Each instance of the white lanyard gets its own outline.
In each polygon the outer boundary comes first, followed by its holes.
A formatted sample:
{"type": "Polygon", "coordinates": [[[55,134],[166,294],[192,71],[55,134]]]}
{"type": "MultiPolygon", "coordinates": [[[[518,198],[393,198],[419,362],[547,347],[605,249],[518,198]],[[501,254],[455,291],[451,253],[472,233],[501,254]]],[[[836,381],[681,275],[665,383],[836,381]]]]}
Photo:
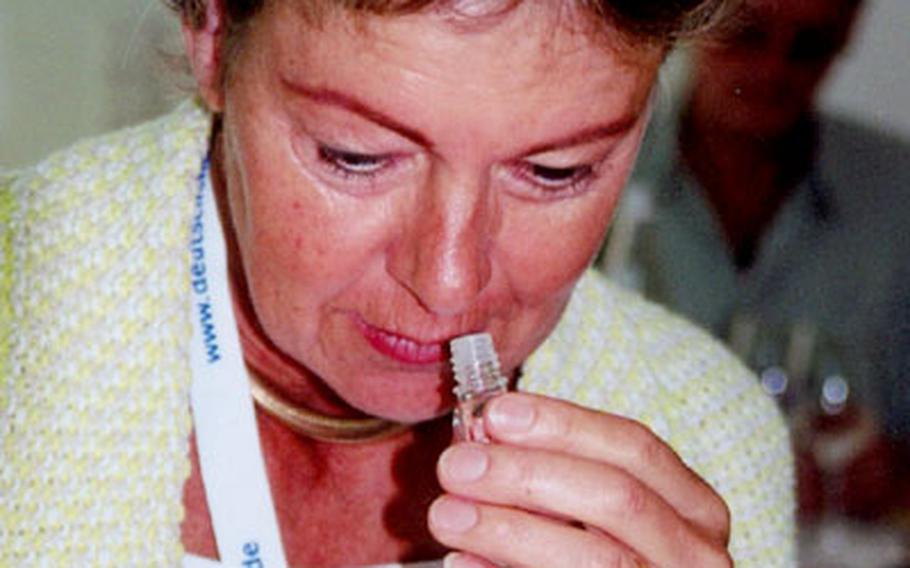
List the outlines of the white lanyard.
{"type": "Polygon", "coordinates": [[[223,233],[215,204],[209,172],[209,161],[206,157],[199,175],[190,241],[193,336],[191,356],[193,374],[191,400],[199,461],[219,555],[223,565],[250,568],[283,568],[287,566],[263,461],[246,369],[242,356],[227,283],[227,264],[223,233]]]}
{"type": "MultiPolygon", "coordinates": [[[[223,233],[215,202],[206,158],[199,174],[190,242],[193,334],[191,349],[192,372],[191,401],[200,467],[221,565],[248,568],[283,568],[287,566],[262,456],[246,368],[243,360],[227,282],[227,262],[223,233]]],[[[188,554],[184,559],[184,568],[218,567],[219,563],[188,554]]],[[[411,568],[438,568],[442,563],[435,561],[407,565],[411,568]]],[[[401,564],[389,564],[373,568],[402,568],[401,564]]]]}

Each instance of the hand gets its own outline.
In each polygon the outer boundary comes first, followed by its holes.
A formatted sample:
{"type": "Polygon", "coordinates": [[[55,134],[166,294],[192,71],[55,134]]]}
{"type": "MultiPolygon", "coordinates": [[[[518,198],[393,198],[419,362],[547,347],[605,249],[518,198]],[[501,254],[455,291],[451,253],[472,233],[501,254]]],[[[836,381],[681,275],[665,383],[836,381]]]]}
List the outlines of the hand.
{"type": "Polygon", "coordinates": [[[431,507],[429,517],[430,530],[441,543],[458,551],[447,566],[518,566],[555,568],[610,567],[710,568],[733,566],[727,547],[730,528],[729,511],[719,495],[680,460],[671,448],[640,423],[554,399],[522,393],[510,393],[493,400],[485,411],[485,425],[495,444],[486,445],[466,443],[455,444],[441,455],[437,472],[445,493],[431,507]]]}

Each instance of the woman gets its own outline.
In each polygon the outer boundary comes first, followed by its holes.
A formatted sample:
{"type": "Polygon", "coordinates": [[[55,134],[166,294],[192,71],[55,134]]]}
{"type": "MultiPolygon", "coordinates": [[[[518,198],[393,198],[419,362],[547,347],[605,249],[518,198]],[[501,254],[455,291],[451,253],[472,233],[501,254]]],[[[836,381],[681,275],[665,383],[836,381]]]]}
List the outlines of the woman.
{"type": "Polygon", "coordinates": [[[483,2],[270,2],[179,2],[188,54],[203,105],[185,106],[168,118],[63,153],[4,183],[6,323],[4,349],[3,537],[8,558],[82,564],[178,564],[186,558],[220,558],[225,564],[324,566],[372,564],[446,557],[449,566],[670,566],[787,565],[792,562],[791,487],[786,434],[774,410],[741,367],[692,328],[599,281],[587,271],[640,143],[655,75],[672,36],[717,9],[716,2],[669,3],[483,2]],[[451,379],[445,359],[449,339],[479,330],[490,333],[518,392],[495,399],[484,415],[494,445],[451,444],[451,379]],[[254,415],[247,390],[247,374],[258,402],[254,415]]]}

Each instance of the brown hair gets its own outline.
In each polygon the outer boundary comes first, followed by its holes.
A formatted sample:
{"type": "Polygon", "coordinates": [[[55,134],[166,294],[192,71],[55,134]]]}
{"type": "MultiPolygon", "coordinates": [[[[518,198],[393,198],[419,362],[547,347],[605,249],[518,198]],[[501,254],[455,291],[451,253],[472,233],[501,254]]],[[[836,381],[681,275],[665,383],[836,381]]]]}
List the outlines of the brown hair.
{"type": "MultiPolygon", "coordinates": [[[[597,20],[609,22],[622,32],[638,40],[650,41],[669,45],[681,38],[697,35],[710,28],[732,10],[739,0],[575,0],[577,5],[597,20]]],[[[379,14],[390,14],[415,12],[435,4],[454,4],[453,0],[333,0],[337,6],[351,10],[379,14]]],[[[222,0],[230,27],[235,28],[243,25],[261,9],[266,0],[222,0]]],[[[183,20],[193,26],[198,27],[204,23],[207,2],[213,0],[164,0],[170,7],[179,13],[183,20]]]]}

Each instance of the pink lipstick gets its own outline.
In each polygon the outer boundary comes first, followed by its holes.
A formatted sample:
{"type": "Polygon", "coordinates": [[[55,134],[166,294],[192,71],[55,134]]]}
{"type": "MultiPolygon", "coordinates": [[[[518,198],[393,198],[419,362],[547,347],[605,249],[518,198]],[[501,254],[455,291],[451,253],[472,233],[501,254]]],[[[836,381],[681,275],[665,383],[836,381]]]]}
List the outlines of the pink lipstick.
{"type": "Polygon", "coordinates": [[[423,365],[437,363],[444,361],[446,357],[443,342],[436,342],[424,343],[405,336],[377,328],[355,317],[357,325],[370,345],[384,355],[403,363],[423,365]]]}

